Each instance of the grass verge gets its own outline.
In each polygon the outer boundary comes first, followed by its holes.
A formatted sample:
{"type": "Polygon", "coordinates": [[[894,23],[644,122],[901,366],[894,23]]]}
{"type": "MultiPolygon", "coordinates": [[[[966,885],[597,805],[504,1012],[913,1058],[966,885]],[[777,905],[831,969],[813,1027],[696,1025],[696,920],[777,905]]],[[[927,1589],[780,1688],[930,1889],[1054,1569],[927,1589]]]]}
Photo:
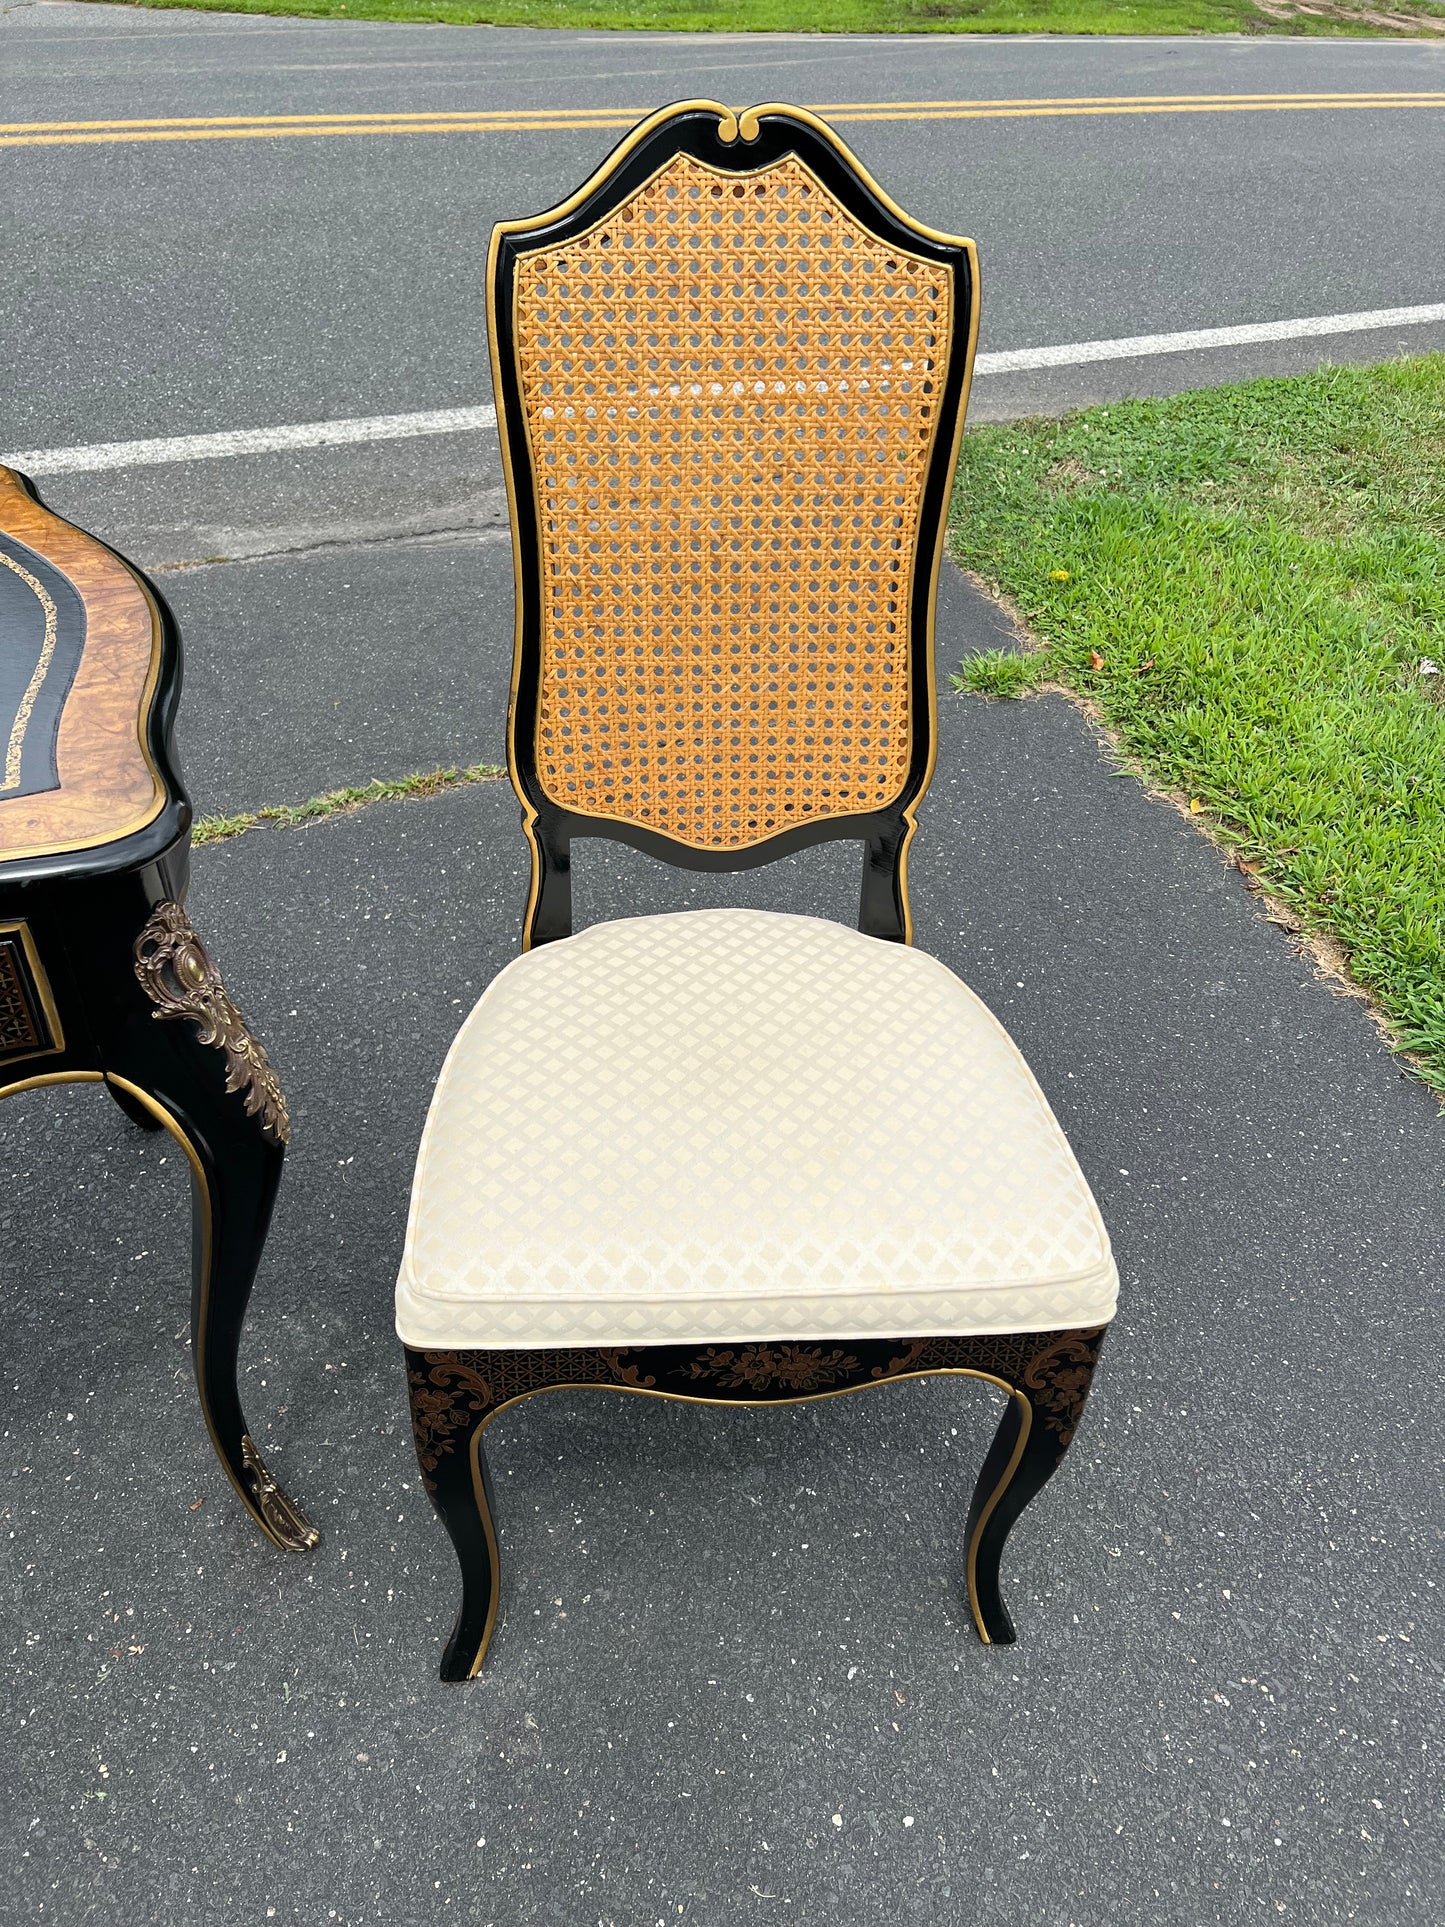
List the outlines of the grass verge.
{"type": "Polygon", "coordinates": [[[277,805],[229,816],[204,816],[194,821],[192,845],[208,845],[232,839],[262,825],[293,826],[327,817],[351,813],[374,802],[392,799],[421,799],[463,785],[495,780],[507,774],[503,766],[480,764],[463,769],[439,769],[388,781],[375,779],[363,786],[334,790],[297,805],[277,805]]]}
{"type": "Polygon", "coordinates": [[[140,4],[208,10],[355,19],[535,27],[701,32],[859,32],[1131,34],[1239,33],[1380,36],[1445,33],[1445,6],[1418,0],[1258,0],[1144,0],[1133,6],[1118,0],[833,0],[824,12],[813,0],[139,0],[140,4]]]}
{"type": "Polygon", "coordinates": [[[1308,935],[1334,941],[1435,1088],[1445,1092],[1445,661],[1445,354],[1362,368],[1342,368],[1088,410],[1062,421],[984,428],[966,436],[953,509],[953,554],[1010,598],[1041,645],[1015,675],[988,657],[961,672],[958,685],[1000,696],[1048,679],[1082,697],[1157,784],[1180,795],[1308,935]]]}

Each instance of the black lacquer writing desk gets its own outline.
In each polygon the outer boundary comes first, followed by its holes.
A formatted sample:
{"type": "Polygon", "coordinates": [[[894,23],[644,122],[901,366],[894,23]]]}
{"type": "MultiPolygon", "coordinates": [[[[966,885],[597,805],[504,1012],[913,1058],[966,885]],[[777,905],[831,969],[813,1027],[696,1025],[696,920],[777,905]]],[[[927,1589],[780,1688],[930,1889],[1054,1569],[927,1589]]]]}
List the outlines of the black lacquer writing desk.
{"type": "MultiPolygon", "coordinates": [[[[181,652],[174,620],[154,587],[123,558],[47,509],[24,477],[0,466],[0,1096],[61,1082],[102,1081],[134,1125],[170,1131],[186,1154],[194,1180],[192,1336],[201,1407],[217,1453],[242,1500],[267,1536],[286,1549],[306,1549],[318,1536],[277,1486],[252,1442],[237,1394],[236,1359],[245,1308],[266,1237],[289,1129],[285,1100],[263,1049],[250,1033],[184,912],[192,811],[175,766],[170,738],[180,690],[181,652]]],[[[6,1251],[11,1290],[25,1289],[24,1252],[6,1251]]]]}

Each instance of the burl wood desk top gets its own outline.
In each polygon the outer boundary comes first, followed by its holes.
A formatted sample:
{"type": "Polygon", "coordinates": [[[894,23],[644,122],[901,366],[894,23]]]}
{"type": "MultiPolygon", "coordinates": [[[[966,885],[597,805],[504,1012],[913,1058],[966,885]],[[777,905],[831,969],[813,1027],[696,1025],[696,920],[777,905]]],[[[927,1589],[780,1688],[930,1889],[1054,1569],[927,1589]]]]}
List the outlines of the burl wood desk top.
{"type": "Polygon", "coordinates": [[[14,472],[0,465],[0,863],[94,849],[132,835],[154,821],[166,803],[167,789],[152,749],[152,713],[157,701],[163,654],[162,616],[147,586],[119,556],[43,507],[14,472]]]}

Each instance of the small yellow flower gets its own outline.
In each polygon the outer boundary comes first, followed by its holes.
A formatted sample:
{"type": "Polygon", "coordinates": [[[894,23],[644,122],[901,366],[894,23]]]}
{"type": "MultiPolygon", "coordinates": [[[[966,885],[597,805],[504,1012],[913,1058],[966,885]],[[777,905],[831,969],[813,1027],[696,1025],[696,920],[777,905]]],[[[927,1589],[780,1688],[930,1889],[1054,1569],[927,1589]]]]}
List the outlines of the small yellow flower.
{"type": "Polygon", "coordinates": [[[1049,579],[1056,582],[1066,582],[1070,580],[1070,572],[1063,569],[1056,569],[1051,571],[1049,579]]]}

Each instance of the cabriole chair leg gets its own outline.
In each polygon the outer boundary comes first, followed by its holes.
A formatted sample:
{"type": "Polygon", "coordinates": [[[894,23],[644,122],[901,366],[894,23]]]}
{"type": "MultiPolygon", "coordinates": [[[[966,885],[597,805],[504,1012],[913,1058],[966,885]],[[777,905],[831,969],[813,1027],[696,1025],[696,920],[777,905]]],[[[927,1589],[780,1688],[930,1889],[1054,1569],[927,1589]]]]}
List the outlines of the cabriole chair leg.
{"type": "Polygon", "coordinates": [[[495,1533],[493,1496],[484,1451],[482,1429],[479,1425],[459,1451],[438,1465],[432,1499],[456,1552],[463,1580],[462,1604],[441,1661],[440,1676],[443,1681],[464,1681],[477,1675],[496,1623],[500,1594],[500,1567],[495,1533]]]}
{"type": "Polygon", "coordinates": [[[443,1364],[431,1372],[416,1354],[408,1353],[411,1409],[424,1485],[453,1545],[461,1571],[463,1590],[461,1605],[442,1658],[440,1676],[444,1682],[466,1681],[478,1673],[497,1620],[500,1595],[500,1570],[492,1489],[484,1451],[487,1395],[475,1396],[470,1382],[475,1375],[443,1364]]]}
{"type": "Polygon", "coordinates": [[[1103,1334],[1059,1346],[1041,1356],[1014,1386],[973,1493],[966,1529],[966,1576],[969,1601],[979,1634],[987,1644],[1013,1644],[1018,1636],[1000,1591],[1000,1560],[1010,1531],[1027,1506],[1063,1462],[1086,1402],[1103,1334]]]}

